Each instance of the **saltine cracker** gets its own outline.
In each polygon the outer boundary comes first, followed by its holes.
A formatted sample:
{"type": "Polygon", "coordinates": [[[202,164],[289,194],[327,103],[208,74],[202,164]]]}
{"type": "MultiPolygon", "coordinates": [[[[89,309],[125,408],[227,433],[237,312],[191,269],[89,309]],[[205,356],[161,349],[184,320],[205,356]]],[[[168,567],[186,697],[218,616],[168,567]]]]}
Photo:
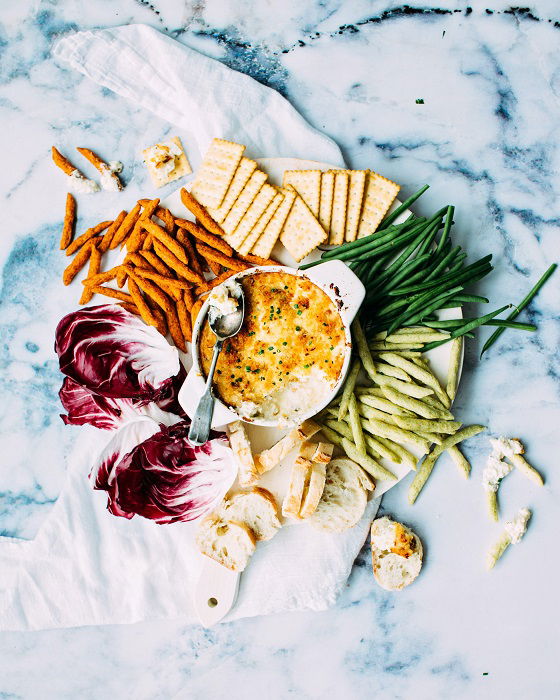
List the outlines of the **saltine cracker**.
{"type": "Polygon", "coordinates": [[[206,153],[201,166],[191,188],[191,192],[202,205],[211,208],[217,208],[221,206],[236,171],[245,149],[243,145],[215,138],[206,153]]]}
{"type": "Polygon", "coordinates": [[[280,205],[284,199],[284,197],[280,192],[276,191],[275,195],[256,224],[255,225],[239,249],[239,253],[243,255],[250,254],[251,250],[262,234],[280,205]]]}
{"type": "Polygon", "coordinates": [[[345,234],[346,224],[346,217],[348,197],[349,176],[348,171],[344,170],[334,171],[335,179],[330,229],[329,244],[334,245],[339,245],[343,243],[345,234]]]}
{"type": "Polygon", "coordinates": [[[219,224],[222,224],[229,212],[241,193],[247,182],[257,167],[257,163],[249,158],[242,157],[222,204],[219,208],[208,210],[213,219],[219,224]]]}
{"type": "Polygon", "coordinates": [[[262,234],[255,244],[251,252],[254,254],[264,258],[268,258],[272,252],[276,242],[280,236],[288,216],[297,196],[297,194],[293,188],[280,188],[280,192],[284,195],[284,199],[266,226],[262,234]]]}
{"type": "Polygon", "coordinates": [[[359,224],[366,181],[368,172],[364,170],[349,170],[350,179],[348,193],[348,200],[346,218],[345,241],[349,242],[354,241],[357,237],[359,224]]]}
{"type": "Polygon", "coordinates": [[[289,170],[284,172],[283,183],[283,187],[292,186],[307,205],[315,217],[319,216],[321,180],[321,170],[289,170]]]}
{"type": "Polygon", "coordinates": [[[394,201],[401,187],[393,182],[372,171],[369,171],[363,200],[362,210],[358,232],[358,239],[371,234],[375,231],[394,201]]]}
{"type": "Polygon", "coordinates": [[[326,240],[327,234],[321,225],[300,196],[296,194],[296,197],[289,214],[285,222],[280,238],[281,242],[296,261],[299,262],[320,244],[326,240]]]}
{"type": "Polygon", "coordinates": [[[319,209],[319,221],[327,233],[330,229],[330,227],[334,190],[334,186],[335,176],[333,171],[322,172],[321,179],[320,204],[319,209]]]}
{"type": "Polygon", "coordinates": [[[226,236],[226,240],[234,249],[239,250],[239,248],[258,221],[275,195],[275,189],[271,184],[264,183],[237,226],[231,236],[226,236]]]}
{"type": "Polygon", "coordinates": [[[252,202],[267,179],[267,175],[260,170],[256,170],[251,176],[222,224],[222,227],[226,233],[225,239],[228,240],[228,235],[231,236],[244,215],[249,208],[252,202]]]}

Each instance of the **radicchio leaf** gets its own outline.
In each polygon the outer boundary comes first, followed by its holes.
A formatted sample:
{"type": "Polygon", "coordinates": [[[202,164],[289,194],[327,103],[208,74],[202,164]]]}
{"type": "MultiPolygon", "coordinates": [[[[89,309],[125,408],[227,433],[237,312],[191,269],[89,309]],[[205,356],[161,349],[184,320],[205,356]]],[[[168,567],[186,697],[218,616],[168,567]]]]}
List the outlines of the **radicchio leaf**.
{"type": "Polygon", "coordinates": [[[174,393],[173,379],[181,370],[177,348],[170,345],[156,329],[146,325],[141,319],[115,304],[83,308],[64,317],[57,326],[55,348],[58,355],[61,372],[96,394],[108,398],[129,398],[138,401],[157,401],[161,398],[169,399],[174,393]]]}
{"type": "Polygon", "coordinates": [[[66,425],[79,425],[90,424],[100,429],[109,430],[118,428],[122,411],[118,400],[107,398],[94,394],[88,389],[79,384],[69,377],[65,377],[59,395],[63,407],[67,411],[67,415],[61,414],[61,418],[66,425]]]}
{"type": "Polygon", "coordinates": [[[122,431],[121,450],[107,449],[93,477],[94,488],[108,490],[108,508],[111,513],[128,518],[136,514],[161,524],[194,520],[215,509],[220,503],[235,479],[236,469],[227,440],[223,434],[216,434],[202,447],[193,447],[188,441],[188,423],[182,421],[170,427],[164,426],[157,432],[149,435],[122,457],[129,444],[129,434],[122,431]]]}

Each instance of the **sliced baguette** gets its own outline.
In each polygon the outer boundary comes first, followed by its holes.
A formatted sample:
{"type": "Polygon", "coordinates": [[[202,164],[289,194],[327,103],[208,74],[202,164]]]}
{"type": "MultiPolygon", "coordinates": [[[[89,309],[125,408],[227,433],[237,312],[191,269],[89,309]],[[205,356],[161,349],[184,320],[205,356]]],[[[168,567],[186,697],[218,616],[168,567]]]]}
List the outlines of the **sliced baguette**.
{"type": "Polygon", "coordinates": [[[310,419],[305,421],[299,426],[291,431],[274,445],[270,448],[262,452],[258,456],[258,468],[261,474],[270,470],[279,464],[299,443],[307,440],[320,430],[320,426],[310,419]]]}
{"type": "Polygon", "coordinates": [[[383,517],[373,521],[371,529],[371,541],[373,573],[378,584],[386,590],[392,591],[401,590],[412,583],[421,571],[423,556],[422,543],[416,534],[404,525],[394,521],[388,517],[383,517]]]}
{"type": "Polygon", "coordinates": [[[247,492],[240,492],[225,500],[220,511],[220,515],[224,520],[238,522],[248,526],[257,541],[270,540],[282,526],[279,519],[277,505],[272,494],[264,488],[256,487],[247,492]]]}
{"type": "Polygon", "coordinates": [[[211,515],[201,521],[197,531],[195,541],[200,552],[231,570],[240,572],[244,570],[251,556],[255,550],[256,542],[254,535],[247,525],[238,522],[226,521],[215,515],[211,515]]]}
{"type": "Polygon", "coordinates": [[[290,479],[287,492],[282,505],[282,513],[285,517],[290,516],[298,519],[306,486],[309,481],[312,466],[312,462],[306,457],[300,454],[295,460],[291,470],[290,479]]]}
{"type": "Polygon", "coordinates": [[[304,495],[302,505],[298,516],[303,519],[311,516],[316,510],[321,498],[325,485],[327,464],[320,462],[314,462],[311,466],[311,471],[307,488],[307,491],[304,495]]]}
{"type": "Polygon", "coordinates": [[[344,458],[338,458],[333,460],[327,465],[325,486],[320,500],[315,511],[308,519],[309,523],[317,529],[329,532],[341,532],[354,526],[363,515],[367,502],[367,495],[354,464],[351,460],[344,458]]]}
{"type": "Polygon", "coordinates": [[[259,472],[253,457],[251,447],[244,425],[241,421],[235,421],[227,426],[226,430],[238,469],[238,478],[240,485],[244,487],[253,485],[258,480],[259,472]]]}

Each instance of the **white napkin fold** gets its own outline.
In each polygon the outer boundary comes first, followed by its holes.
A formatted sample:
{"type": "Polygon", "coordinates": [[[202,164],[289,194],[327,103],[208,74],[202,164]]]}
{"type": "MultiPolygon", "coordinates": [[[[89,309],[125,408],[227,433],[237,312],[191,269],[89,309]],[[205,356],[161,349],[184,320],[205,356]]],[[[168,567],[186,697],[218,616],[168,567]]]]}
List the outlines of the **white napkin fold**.
{"type": "MultiPolygon", "coordinates": [[[[33,542],[0,537],[0,630],[23,630],[113,623],[131,623],[154,618],[180,618],[188,622],[197,622],[191,595],[204,558],[193,548],[193,525],[183,524],[160,526],[138,517],[128,520],[111,516],[105,509],[105,494],[92,491],[87,476],[99,444],[99,432],[86,426],[81,429],[68,465],[68,477],[61,495],[33,542]]],[[[311,127],[280,94],[184,46],[148,27],[135,24],[115,29],[78,33],[59,41],[53,54],[97,82],[134,101],[190,133],[202,153],[215,135],[247,144],[249,156],[292,156],[344,165],[339,148],[332,141],[311,127]]],[[[337,536],[320,533],[305,524],[284,527],[272,541],[260,544],[247,570],[242,576],[238,601],[225,620],[289,610],[322,610],[333,604],[347,579],[354,560],[367,536],[368,526],[380,503],[372,500],[358,526],[337,536]]]]}

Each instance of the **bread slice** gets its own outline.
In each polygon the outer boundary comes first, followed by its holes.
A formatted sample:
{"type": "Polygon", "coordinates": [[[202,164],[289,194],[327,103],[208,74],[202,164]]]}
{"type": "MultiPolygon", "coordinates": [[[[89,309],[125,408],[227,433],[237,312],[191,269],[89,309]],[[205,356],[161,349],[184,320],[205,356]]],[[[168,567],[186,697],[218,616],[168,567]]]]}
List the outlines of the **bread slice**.
{"type": "Polygon", "coordinates": [[[412,583],[418,575],[422,567],[423,553],[422,543],[416,534],[404,525],[394,521],[388,517],[383,517],[373,521],[371,529],[371,540],[373,573],[377,581],[382,588],[391,591],[401,590],[412,583]]]}
{"type": "Polygon", "coordinates": [[[238,469],[238,479],[241,486],[251,486],[259,479],[259,472],[253,457],[250,443],[244,425],[241,421],[235,421],[227,426],[226,429],[231,447],[238,469]]]}
{"type": "Polygon", "coordinates": [[[247,525],[238,522],[226,521],[215,515],[211,515],[201,521],[196,534],[195,541],[200,552],[231,570],[240,572],[244,570],[251,556],[255,550],[256,542],[254,535],[247,525]]]}
{"type": "Polygon", "coordinates": [[[262,452],[258,456],[258,467],[261,474],[277,466],[289,453],[293,449],[301,442],[306,441],[320,430],[320,426],[312,420],[309,419],[304,421],[301,425],[291,431],[274,445],[270,448],[262,452]]]}
{"type": "Polygon", "coordinates": [[[316,462],[312,464],[306,491],[303,496],[301,509],[298,516],[303,519],[311,516],[316,510],[322,496],[326,480],[326,473],[327,465],[323,462],[316,462]]]}
{"type": "Polygon", "coordinates": [[[333,460],[327,465],[325,486],[321,498],[315,511],[307,520],[316,529],[329,532],[341,532],[354,526],[359,520],[363,514],[367,503],[367,495],[352,461],[345,458],[338,458],[333,460]]]}
{"type": "Polygon", "coordinates": [[[257,487],[245,492],[240,492],[225,500],[220,511],[220,515],[224,520],[238,522],[249,527],[257,541],[270,540],[282,526],[279,519],[277,505],[272,494],[264,488],[257,487]]]}
{"type": "Polygon", "coordinates": [[[292,467],[288,489],[283,501],[282,508],[282,513],[285,517],[290,516],[298,519],[306,485],[308,484],[312,466],[312,462],[305,456],[299,454],[292,467]]]}

